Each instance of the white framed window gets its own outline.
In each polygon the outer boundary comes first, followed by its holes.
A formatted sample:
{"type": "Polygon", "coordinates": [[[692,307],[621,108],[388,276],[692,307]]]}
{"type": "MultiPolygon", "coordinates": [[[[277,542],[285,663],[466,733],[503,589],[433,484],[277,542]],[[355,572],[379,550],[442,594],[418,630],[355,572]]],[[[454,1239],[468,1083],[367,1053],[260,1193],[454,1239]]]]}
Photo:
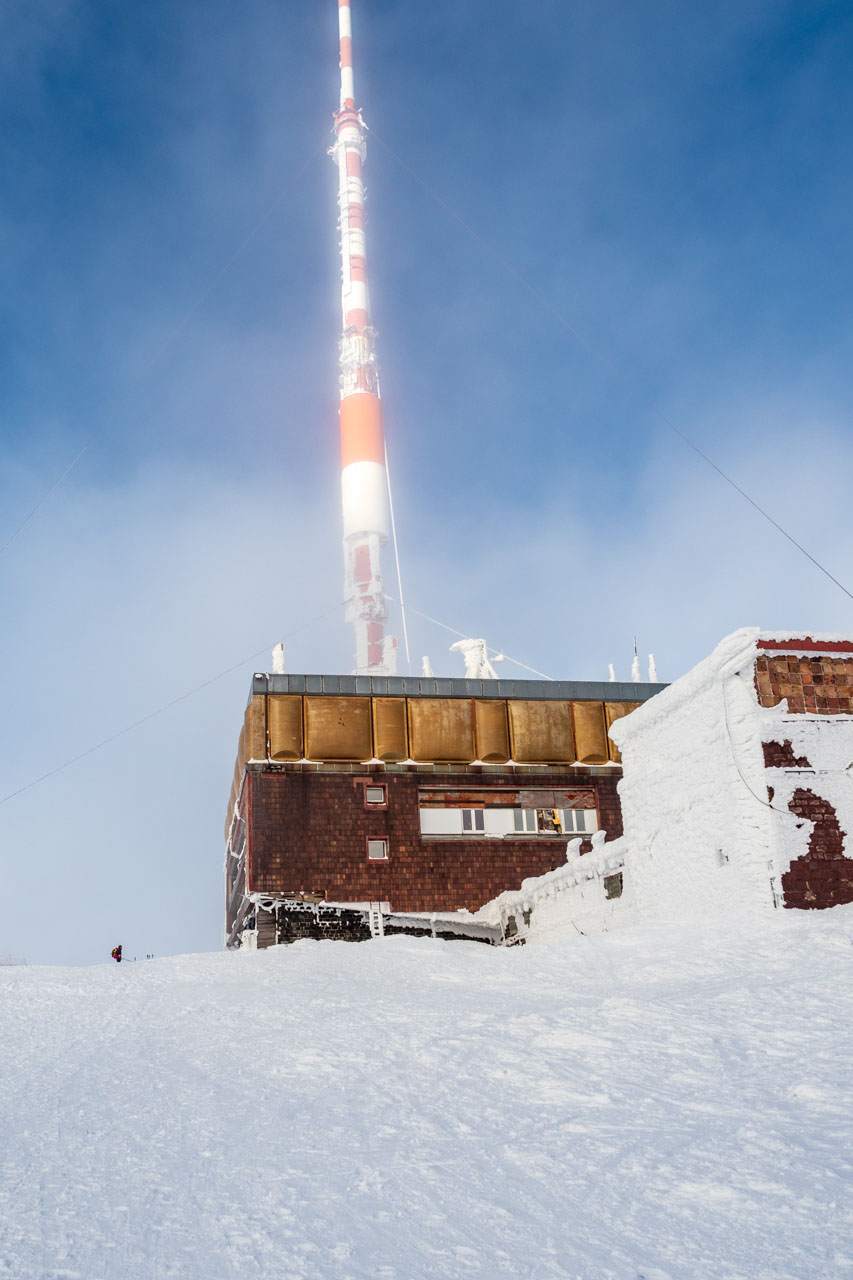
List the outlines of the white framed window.
{"type": "Polygon", "coordinates": [[[385,807],[387,804],[387,792],[385,784],[366,784],[364,792],[366,807],[385,807]]]}
{"type": "Polygon", "coordinates": [[[426,807],[419,809],[421,835],[469,836],[566,835],[573,837],[593,834],[597,828],[596,809],[534,809],[497,806],[489,808],[426,807]]]}
{"type": "Polygon", "coordinates": [[[596,809],[579,809],[575,810],[565,809],[560,811],[562,819],[562,826],[563,832],[572,835],[593,834],[597,828],[596,809]]]}
{"type": "Polygon", "coordinates": [[[507,807],[499,807],[483,809],[446,807],[448,808],[420,808],[420,830],[422,835],[504,836],[513,834],[513,810],[507,807]]]}
{"type": "Polygon", "coordinates": [[[538,830],[537,817],[536,810],[530,809],[512,809],[514,831],[518,833],[531,834],[536,834],[538,830]]]}
{"type": "Polygon", "coordinates": [[[593,833],[597,828],[596,810],[592,809],[512,809],[513,832],[520,834],[567,834],[573,836],[593,833]]]}
{"type": "Polygon", "coordinates": [[[388,860],[388,841],[383,838],[368,838],[367,843],[367,850],[368,860],[373,861],[381,861],[388,860]]]}

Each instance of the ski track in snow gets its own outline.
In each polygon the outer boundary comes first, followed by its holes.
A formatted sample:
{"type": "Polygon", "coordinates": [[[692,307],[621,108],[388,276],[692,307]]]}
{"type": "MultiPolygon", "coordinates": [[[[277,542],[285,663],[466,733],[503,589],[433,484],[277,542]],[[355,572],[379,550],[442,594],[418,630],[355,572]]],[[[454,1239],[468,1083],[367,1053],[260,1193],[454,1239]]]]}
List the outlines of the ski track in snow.
{"type": "Polygon", "coordinates": [[[306,942],[264,953],[211,954],[82,969],[0,968],[0,1277],[16,1280],[181,1280],[476,1277],[589,1280],[780,1280],[853,1276],[852,906],[828,913],[640,927],[612,935],[500,951],[471,943],[391,938],[358,945],[306,942]]]}

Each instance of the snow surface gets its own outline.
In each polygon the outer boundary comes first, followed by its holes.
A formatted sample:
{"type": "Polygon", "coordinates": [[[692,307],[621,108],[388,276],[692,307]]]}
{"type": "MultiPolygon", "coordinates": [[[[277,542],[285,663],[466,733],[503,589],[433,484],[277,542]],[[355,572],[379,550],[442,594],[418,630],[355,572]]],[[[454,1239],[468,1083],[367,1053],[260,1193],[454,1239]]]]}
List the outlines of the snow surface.
{"type": "Polygon", "coordinates": [[[398,937],[358,945],[304,942],[271,951],[201,955],[83,969],[9,968],[0,969],[0,1275],[22,1280],[181,1280],[358,1278],[499,1277],[641,1280],[792,1280],[853,1275],[853,1018],[853,906],[826,912],[656,925],[510,950],[398,937]]]}

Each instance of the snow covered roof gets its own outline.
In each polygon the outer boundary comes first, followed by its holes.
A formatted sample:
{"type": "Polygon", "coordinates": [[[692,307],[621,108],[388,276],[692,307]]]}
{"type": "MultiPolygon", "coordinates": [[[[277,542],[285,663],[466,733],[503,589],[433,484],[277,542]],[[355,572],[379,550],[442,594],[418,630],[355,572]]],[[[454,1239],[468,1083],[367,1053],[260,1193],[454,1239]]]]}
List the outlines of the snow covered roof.
{"type": "Polygon", "coordinates": [[[792,630],[770,631],[754,626],[741,628],[722,639],[709,656],[667,687],[655,690],[654,702],[650,703],[651,694],[642,700],[645,704],[612,725],[610,736],[620,748],[637,732],[644,732],[658,719],[668,715],[699,696],[711,684],[743,671],[754,663],[757,656],[763,652],[807,655],[832,654],[853,654],[853,636],[830,633],[805,632],[792,630]]]}

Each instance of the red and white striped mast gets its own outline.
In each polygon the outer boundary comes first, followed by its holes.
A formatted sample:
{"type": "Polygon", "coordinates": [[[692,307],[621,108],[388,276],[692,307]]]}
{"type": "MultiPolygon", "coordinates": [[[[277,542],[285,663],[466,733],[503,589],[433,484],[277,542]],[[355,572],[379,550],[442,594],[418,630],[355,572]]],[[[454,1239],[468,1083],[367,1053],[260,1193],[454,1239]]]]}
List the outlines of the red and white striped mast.
{"type": "Polygon", "coordinates": [[[372,325],[367,279],[364,200],[362,169],[366,155],[365,126],[355,103],[352,52],[351,0],[338,0],[341,80],[340,107],[334,117],[335,143],[330,152],[338,167],[343,329],[339,348],[343,518],[347,620],[354,624],[356,644],[355,673],[374,675],[395,674],[397,639],[384,634],[388,610],[381,575],[381,549],[389,540],[389,509],[384,436],[375,343],[376,333],[372,325]]]}

